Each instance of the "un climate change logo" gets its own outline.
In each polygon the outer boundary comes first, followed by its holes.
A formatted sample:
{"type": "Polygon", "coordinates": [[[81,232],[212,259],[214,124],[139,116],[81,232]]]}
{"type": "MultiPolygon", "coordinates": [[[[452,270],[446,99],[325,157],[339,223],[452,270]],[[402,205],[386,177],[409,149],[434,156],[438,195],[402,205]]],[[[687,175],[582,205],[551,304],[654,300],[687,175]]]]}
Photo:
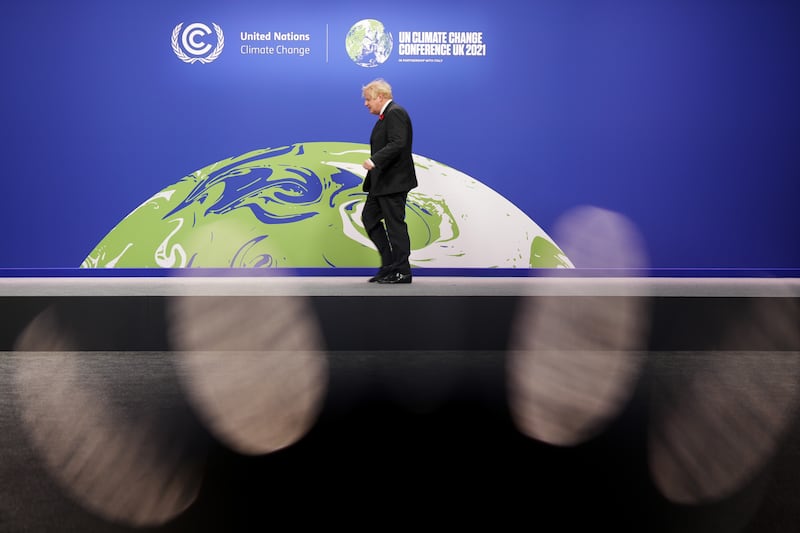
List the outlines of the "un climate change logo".
{"type": "Polygon", "coordinates": [[[182,30],[183,23],[180,23],[173,29],[171,42],[173,50],[178,58],[187,63],[194,63],[198,61],[202,63],[209,63],[218,58],[222,51],[224,46],[224,35],[222,30],[218,24],[212,23],[217,40],[216,47],[201,40],[213,32],[207,25],[200,23],[192,23],[182,30]]]}
{"type": "Polygon", "coordinates": [[[386,31],[384,26],[380,21],[372,19],[364,19],[354,24],[346,35],[345,44],[348,56],[360,67],[376,67],[385,62],[391,53],[393,46],[393,38],[391,33],[386,31]]]}

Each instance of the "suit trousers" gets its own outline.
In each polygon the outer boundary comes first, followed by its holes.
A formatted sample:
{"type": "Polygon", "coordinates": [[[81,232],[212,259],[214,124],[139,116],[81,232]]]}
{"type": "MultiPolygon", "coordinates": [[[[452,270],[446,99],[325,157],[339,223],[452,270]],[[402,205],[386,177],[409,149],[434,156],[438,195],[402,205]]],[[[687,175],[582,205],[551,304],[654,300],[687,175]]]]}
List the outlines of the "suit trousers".
{"type": "Polygon", "coordinates": [[[411,273],[409,260],[410,252],[410,238],[405,220],[407,192],[379,196],[368,194],[362,213],[362,222],[369,238],[375,245],[380,255],[382,269],[389,271],[407,274],[411,273]]]}

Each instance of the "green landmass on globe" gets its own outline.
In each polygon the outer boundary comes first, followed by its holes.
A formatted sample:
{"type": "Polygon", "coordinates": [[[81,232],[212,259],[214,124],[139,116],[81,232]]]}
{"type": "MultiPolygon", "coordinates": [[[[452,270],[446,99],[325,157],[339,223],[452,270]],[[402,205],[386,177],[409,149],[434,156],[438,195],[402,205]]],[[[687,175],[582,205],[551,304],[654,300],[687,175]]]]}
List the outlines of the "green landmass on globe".
{"type": "MultiPolygon", "coordinates": [[[[252,151],[199,169],[152,195],[111,229],[81,263],[81,268],[228,268],[378,267],[378,255],[361,224],[361,213],[366,196],[361,187],[366,172],[360,164],[369,156],[369,145],[343,142],[310,142],[252,151]]],[[[411,264],[415,267],[457,268],[573,268],[570,261],[546,233],[512,203],[477,180],[453,168],[414,153],[419,186],[408,195],[406,217],[412,244],[411,264]]]]}

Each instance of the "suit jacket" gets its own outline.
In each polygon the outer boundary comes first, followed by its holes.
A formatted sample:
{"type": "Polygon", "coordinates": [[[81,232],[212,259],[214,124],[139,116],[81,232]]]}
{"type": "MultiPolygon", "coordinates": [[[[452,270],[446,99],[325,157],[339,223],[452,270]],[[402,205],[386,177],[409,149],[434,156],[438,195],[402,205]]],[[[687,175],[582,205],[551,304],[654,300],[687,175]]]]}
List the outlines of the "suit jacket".
{"type": "Polygon", "coordinates": [[[410,117],[404,108],[392,101],[388,105],[384,111],[383,118],[377,121],[372,131],[370,139],[371,159],[375,165],[374,169],[368,171],[363,184],[363,190],[373,195],[385,195],[409,191],[418,185],[412,154],[412,147],[413,131],[410,117]]]}

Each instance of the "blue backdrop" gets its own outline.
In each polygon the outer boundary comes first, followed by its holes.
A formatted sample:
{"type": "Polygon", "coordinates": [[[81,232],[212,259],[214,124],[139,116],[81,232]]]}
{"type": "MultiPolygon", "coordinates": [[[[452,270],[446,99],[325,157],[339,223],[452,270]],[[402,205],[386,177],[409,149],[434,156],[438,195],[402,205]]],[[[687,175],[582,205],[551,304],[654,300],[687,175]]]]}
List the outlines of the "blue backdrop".
{"type": "MultiPolygon", "coordinates": [[[[415,122],[414,152],[455,167],[501,193],[547,231],[569,208],[589,204],[617,211],[631,219],[643,234],[652,266],[664,269],[799,269],[797,206],[800,192],[800,3],[796,1],[744,0],[492,1],[318,2],[98,0],[9,0],[0,9],[5,33],[1,97],[3,190],[1,268],[74,268],[123,217],[156,191],[201,167],[251,150],[307,141],[367,142],[374,119],[363,106],[360,87],[377,76],[387,79],[415,122]],[[399,32],[481,32],[485,56],[402,56],[399,46],[399,32]],[[348,55],[344,41],[350,28],[361,19],[379,19],[395,39],[391,57],[372,69],[359,66],[348,55]],[[171,41],[176,25],[198,22],[224,30],[224,50],[209,63],[181,61],[171,41]],[[242,32],[308,35],[308,41],[283,42],[286,46],[309,47],[309,54],[242,54],[241,45],[264,46],[264,42],[242,41],[242,32]]],[[[213,32],[199,41],[218,44],[213,32]]]]}

